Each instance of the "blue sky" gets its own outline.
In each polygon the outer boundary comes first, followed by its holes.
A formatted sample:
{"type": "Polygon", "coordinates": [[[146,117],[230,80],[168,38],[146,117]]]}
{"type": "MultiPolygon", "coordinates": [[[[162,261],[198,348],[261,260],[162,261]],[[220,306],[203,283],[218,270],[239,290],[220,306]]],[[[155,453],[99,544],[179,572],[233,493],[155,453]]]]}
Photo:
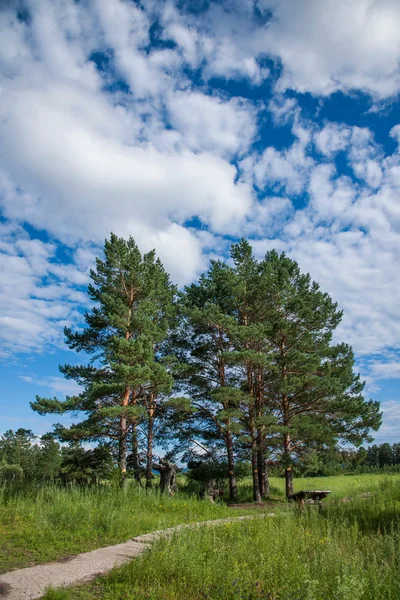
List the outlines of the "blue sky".
{"type": "Polygon", "coordinates": [[[87,302],[85,294],[89,270],[110,231],[135,238],[143,252],[154,247],[179,286],[193,281],[212,258],[226,258],[230,242],[244,236],[250,239],[258,257],[271,248],[286,251],[328,291],[345,312],[336,337],[354,345],[358,368],[367,382],[366,394],[382,403],[384,422],[376,441],[400,441],[400,325],[398,305],[400,294],[400,114],[398,96],[400,89],[400,5],[397,0],[325,0],[230,0],[220,1],[46,0],[5,0],[0,11],[0,303],[0,432],[23,425],[39,435],[51,429],[53,417],[41,417],[30,411],[29,402],[36,394],[53,396],[74,393],[74,385],[60,377],[57,364],[79,362],[79,357],[64,348],[63,326],[79,327],[87,302]]]}

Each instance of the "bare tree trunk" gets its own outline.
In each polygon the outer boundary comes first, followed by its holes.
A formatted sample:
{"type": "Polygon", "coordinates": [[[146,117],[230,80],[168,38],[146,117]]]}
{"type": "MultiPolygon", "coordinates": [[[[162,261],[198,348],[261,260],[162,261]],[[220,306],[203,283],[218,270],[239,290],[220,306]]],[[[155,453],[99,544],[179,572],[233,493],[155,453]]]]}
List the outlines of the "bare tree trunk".
{"type": "Polygon", "coordinates": [[[226,435],[226,441],[228,464],[229,490],[230,501],[236,501],[238,497],[237,483],[236,479],[235,468],[235,464],[233,446],[232,432],[228,431],[226,435]]]}
{"type": "Polygon", "coordinates": [[[147,449],[146,475],[146,489],[150,489],[152,486],[152,482],[153,476],[152,472],[153,454],[153,441],[154,419],[154,399],[152,393],[149,400],[148,421],[147,449]]]}
{"type": "Polygon", "coordinates": [[[160,472],[160,492],[163,494],[168,493],[169,497],[174,494],[176,487],[176,475],[177,469],[175,465],[164,459],[162,459],[158,465],[154,465],[154,468],[160,472]]]}

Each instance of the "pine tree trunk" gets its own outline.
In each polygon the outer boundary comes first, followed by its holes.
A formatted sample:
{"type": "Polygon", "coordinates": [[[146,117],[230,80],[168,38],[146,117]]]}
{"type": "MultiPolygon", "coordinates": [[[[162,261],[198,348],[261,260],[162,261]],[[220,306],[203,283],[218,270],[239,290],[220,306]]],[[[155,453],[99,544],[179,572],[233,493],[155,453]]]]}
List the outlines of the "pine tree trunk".
{"type": "Polygon", "coordinates": [[[268,458],[264,456],[264,488],[265,492],[264,493],[266,497],[270,496],[270,490],[269,477],[268,458]]]}
{"type": "Polygon", "coordinates": [[[252,466],[253,488],[253,500],[257,502],[261,502],[262,498],[261,496],[260,485],[258,470],[258,462],[257,441],[256,434],[254,430],[254,426],[251,426],[251,436],[252,466]]]}
{"type": "Polygon", "coordinates": [[[285,470],[285,479],[286,497],[289,498],[293,493],[293,472],[292,467],[287,467],[285,470]]]}
{"type": "Polygon", "coordinates": [[[150,489],[152,486],[152,482],[153,476],[152,472],[153,454],[153,440],[154,418],[154,414],[153,397],[151,394],[148,415],[148,424],[147,447],[147,451],[146,474],[146,489],[150,489]]]}
{"type": "Polygon", "coordinates": [[[137,424],[134,422],[132,426],[132,458],[134,477],[135,481],[141,484],[141,479],[139,459],[138,445],[137,430],[137,424]]]}
{"type": "Polygon", "coordinates": [[[265,466],[263,446],[262,434],[260,430],[258,430],[257,435],[257,463],[259,482],[260,493],[263,498],[266,494],[265,485],[265,466]]]}
{"type": "Polygon", "coordinates": [[[286,498],[289,498],[290,495],[293,494],[293,472],[291,464],[291,441],[290,434],[286,433],[284,437],[284,453],[285,475],[285,480],[286,498]]]}
{"type": "Polygon", "coordinates": [[[126,418],[121,416],[120,423],[120,428],[119,451],[119,459],[120,481],[120,486],[125,488],[127,481],[127,452],[126,429],[126,418]]]}
{"type": "MultiPolygon", "coordinates": [[[[291,437],[288,430],[284,435],[283,445],[284,447],[283,457],[285,468],[285,482],[286,498],[293,494],[293,473],[291,461],[291,437]]],[[[282,398],[283,412],[283,424],[285,428],[289,428],[290,424],[289,409],[289,400],[287,394],[283,394],[282,398]]],[[[282,381],[286,383],[287,379],[287,371],[283,363],[281,372],[282,376],[282,381]]],[[[285,339],[283,339],[281,346],[281,356],[283,360],[285,356],[285,339]]]]}
{"type": "Polygon", "coordinates": [[[230,501],[236,501],[238,497],[237,484],[235,470],[235,466],[233,446],[232,434],[229,430],[226,435],[226,441],[228,465],[229,489],[230,501]]]}
{"type": "Polygon", "coordinates": [[[257,456],[258,472],[260,493],[263,498],[265,495],[265,475],[264,452],[264,427],[260,423],[262,415],[263,398],[262,377],[262,369],[258,367],[255,374],[254,380],[255,391],[254,389],[257,420],[257,456]]]}
{"type": "MultiPolygon", "coordinates": [[[[257,435],[256,437],[254,414],[254,407],[251,407],[249,417],[249,427],[251,439],[251,458],[252,468],[253,490],[253,500],[257,502],[261,502],[262,498],[261,499],[260,485],[258,471],[257,435]]],[[[251,364],[247,364],[247,384],[250,395],[254,396],[253,380],[253,376],[251,364]]],[[[245,320],[245,324],[247,325],[247,320],[245,320]]]]}
{"type": "Polygon", "coordinates": [[[256,448],[252,447],[252,464],[253,486],[253,500],[256,502],[261,502],[262,499],[260,490],[258,472],[258,466],[257,453],[256,448]]]}
{"type": "MultiPolygon", "coordinates": [[[[127,417],[123,414],[120,418],[119,446],[119,459],[120,479],[120,483],[121,487],[125,487],[127,480],[127,417]]],[[[122,408],[128,406],[130,394],[131,393],[130,386],[127,386],[125,389],[124,395],[122,399],[122,408]]]]}

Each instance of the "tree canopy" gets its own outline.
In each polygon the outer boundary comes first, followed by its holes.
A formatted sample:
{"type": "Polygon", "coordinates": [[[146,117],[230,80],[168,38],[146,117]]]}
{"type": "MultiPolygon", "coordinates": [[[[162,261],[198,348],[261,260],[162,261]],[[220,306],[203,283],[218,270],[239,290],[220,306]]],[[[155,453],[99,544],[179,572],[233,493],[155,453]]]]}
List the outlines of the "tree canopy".
{"type": "Polygon", "coordinates": [[[145,455],[146,486],[151,486],[154,442],[195,457],[197,448],[226,469],[231,500],[237,499],[236,464],[244,460],[251,463],[254,499],[259,500],[269,494],[268,470],[271,464],[279,464],[285,475],[287,497],[293,492],[293,470],[300,461],[306,462],[316,453],[329,453],[342,441],[358,446],[364,441],[371,441],[370,431],[378,429],[381,419],[379,403],[363,399],[364,384],[354,369],[354,355],[350,345],[332,340],[343,315],[336,303],[287,255],[272,250],[260,259],[255,258],[250,243],[243,240],[231,246],[231,262],[211,261],[209,268],[196,282],[184,288],[179,294],[154,251],[142,255],[132,238],[126,241],[112,234],[104,248],[104,259],[97,258],[87,293],[94,306],[85,314],[85,328],[78,331],[65,330],[66,342],[70,348],[88,356],[87,363],[77,366],[65,365],[59,368],[63,375],[81,384],[82,392],[64,400],[37,397],[31,408],[42,414],[80,411],[86,418],[68,429],[59,425],[55,432],[61,440],[110,440],[117,445],[121,482],[126,478],[128,445],[136,478],[140,480],[140,456],[145,455]],[[157,419],[162,427],[155,429],[157,419]]]}

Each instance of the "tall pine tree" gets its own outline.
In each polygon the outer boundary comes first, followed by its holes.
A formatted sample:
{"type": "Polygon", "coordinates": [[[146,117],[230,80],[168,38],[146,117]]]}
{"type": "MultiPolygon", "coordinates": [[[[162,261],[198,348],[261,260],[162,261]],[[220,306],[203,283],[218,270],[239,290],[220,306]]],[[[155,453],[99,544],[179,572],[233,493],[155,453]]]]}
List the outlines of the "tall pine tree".
{"type": "Polygon", "coordinates": [[[369,429],[378,429],[381,419],[378,402],[365,401],[362,393],[364,385],[353,371],[354,359],[351,347],[346,344],[332,344],[332,336],[342,317],[342,313],[328,295],[320,290],[318,285],[310,280],[310,276],[302,274],[297,263],[283,254],[279,255],[271,250],[260,264],[267,282],[265,302],[269,307],[269,317],[271,324],[269,339],[271,366],[268,389],[269,405],[277,418],[282,434],[282,460],[285,470],[287,496],[293,493],[293,461],[302,448],[311,445],[333,446],[340,439],[358,445],[364,440],[369,440],[369,429]]]}
{"type": "Polygon", "coordinates": [[[180,363],[180,374],[177,378],[177,391],[185,393],[190,399],[189,411],[178,414],[179,425],[176,431],[181,440],[191,444],[193,438],[201,441],[212,455],[211,447],[215,451],[226,466],[231,500],[237,500],[237,485],[235,469],[235,437],[238,430],[238,405],[241,395],[238,385],[238,374],[229,361],[232,348],[231,331],[235,324],[233,315],[231,269],[221,262],[213,261],[207,273],[202,275],[197,283],[187,286],[181,296],[180,319],[171,342],[180,363]]]}
{"type": "Polygon", "coordinates": [[[128,435],[134,432],[140,422],[147,424],[147,485],[151,486],[154,419],[157,411],[159,395],[171,390],[173,380],[160,355],[160,347],[167,334],[173,311],[175,288],[170,282],[169,277],[154,250],[142,256],[133,238],[125,240],[111,233],[110,239],[104,243],[104,260],[96,258],[96,269],[91,271],[92,282],[88,288],[88,296],[96,305],[85,314],[86,329],[74,333],[69,329],[65,329],[66,343],[71,349],[90,355],[89,363],[77,366],[67,365],[61,366],[60,370],[66,378],[75,380],[83,387],[82,392],[65,400],[38,398],[31,405],[33,409],[41,414],[52,413],[61,414],[78,411],[86,414],[86,419],[68,429],[58,425],[57,430],[60,439],[101,440],[110,438],[117,440],[119,452],[119,466],[122,484],[126,479],[128,435]]]}

